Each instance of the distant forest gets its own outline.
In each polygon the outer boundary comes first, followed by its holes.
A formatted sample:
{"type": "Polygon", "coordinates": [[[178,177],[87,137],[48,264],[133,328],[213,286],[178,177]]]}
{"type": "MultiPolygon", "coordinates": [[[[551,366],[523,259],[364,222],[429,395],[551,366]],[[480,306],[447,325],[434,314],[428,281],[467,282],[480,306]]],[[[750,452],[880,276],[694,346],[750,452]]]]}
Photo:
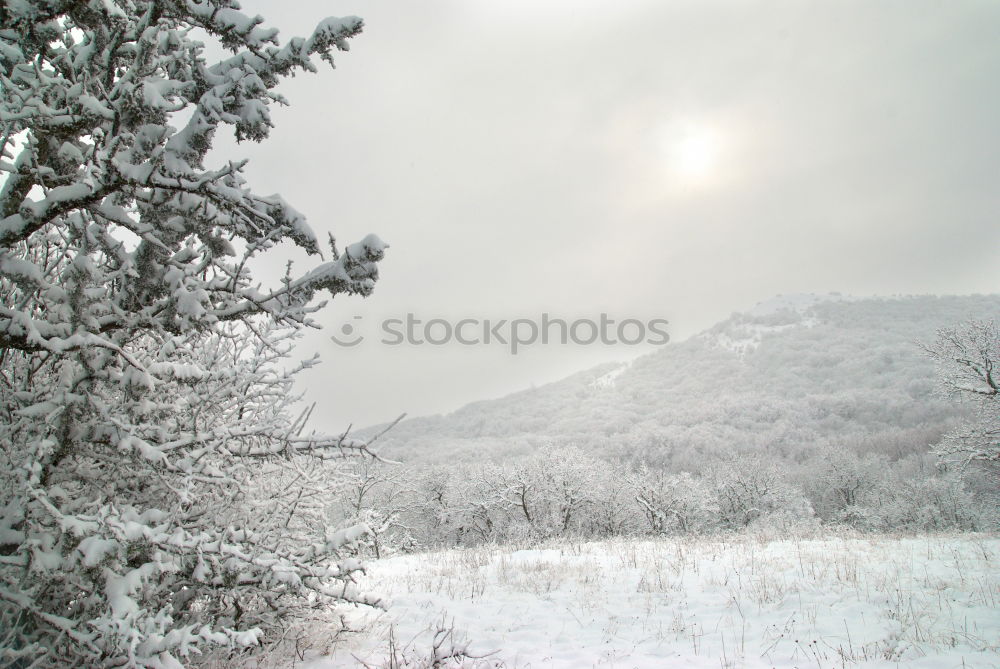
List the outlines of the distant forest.
{"type": "Polygon", "coordinates": [[[944,392],[939,367],[927,351],[941,330],[984,314],[1000,314],[1000,296],[851,299],[832,297],[808,303],[781,297],[732,317],[701,334],[624,365],[605,365],[550,385],[467,406],[447,416],[408,420],[387,433],[382,455],[408,463],[404,468],[368,463],[356,468],[334,514],[365,519],[381,529],[386,541],[396,545],[462,544],[570,534],[592,536],[644,533],[716,531],[750,526],[833,523],[874,530],[996,527],[996,467],[941,457],[933,451],[970,419],[976,407],[944,392]]]}

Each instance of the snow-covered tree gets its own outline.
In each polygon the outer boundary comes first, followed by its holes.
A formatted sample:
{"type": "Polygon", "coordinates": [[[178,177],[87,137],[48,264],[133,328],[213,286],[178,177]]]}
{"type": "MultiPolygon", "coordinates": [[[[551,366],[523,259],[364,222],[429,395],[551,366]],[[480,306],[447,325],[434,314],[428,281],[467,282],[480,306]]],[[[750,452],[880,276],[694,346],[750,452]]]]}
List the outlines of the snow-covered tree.
{"type": "Polygon", "coordinates": [[[582,531],[588,523],[588,513],[596,498],[598,483],[609,467],[605,464],[574,447],[546,447],[527,461],[526,465],[533,475],[536,494],[533,503],[533,529],[542,537],[567,535],[582,531]]]}
{"type": "Polygon", "coordinates": [[[415,546],[414,529],[411,525],[417,526],[413,517],[422,511],[416,501],[417,493],[412,469],[404,469],[393,463],[370,459],[361,459],[345,463],[339,468],[342,480],[338,482],[338,490],[331,496],[333,503],[327,503],[327,513],[334,518],[356,524],[364,524],[370,529],[364,543],[376,559],[382,557],[386,549],[412,550],[415,546]]]}
{"type": "Polygon", "coordinates": [[[890,465],[884,456],[858,453],[833,444],[808,464],[800,477],[811,504],[819,516],[825,520],[840,520],[846,518],[846,510],[853,509],[870,497],[870,493],[880,486],[886,485],[885,478],[890,465]]]}
{"type": "Polygon", "coordinates": [[[789,482],[786,475],[776,463],[757,458],[747,457],[730,458],[717,463],[711,467],[708,476],[714,486],[721,522],[725,528],[738,529],[749,526],[760,520],[780,520],[786,516],[793,519],[812,517],[813,510],[800,491],[789,482]]]}
{"type": "Polygon", "coordinates": [[[686,534],[706,530],[718,522],[719,507],[709,481],[686,472],[672,474],[662,469],[650,468],[644,465],[629,475],[628,480],[638,506],[651,532],[658,534],[677,532],[686,534]]]}
{"type": "Polygon", "coordinates": [[[967,462],[980,462],[994,468],[1000,468],[1000,329],[996,321],[968,321],[955,327],[939,330],[936,341],[923,349],[938,363],[941,388],[951,398],[972,404],[973,416],[961,427],[945,436],[937,450],[938,455],[967,462]]]}
{"type": "Polygon", "coordinates": [[[285,240],[321,257],[320,244],[302,216],[279,197],[253,194],[242,176],[245,161],[206,165],[215,133],[229,125],[238,140],[263,140],[271,127],[269,105],[285,103],[274,87],[297,70],[312,71],[362,29],[359,18],[326,19],[311,36],[279,43],[276,30],[241,12],[233,0],[29,0],[0,6],[0,170],[4,172],[0,201],[0,666],[173,666],[205,648],[256,645],[303,604],[319,606],[333,599],[373,602],[353,589],[349,576],[361,566],[353,559],[336,560],[337,551],[362,535],[363,526],[336,532],[300,518],[317,480],[298,464],[303,457],[369,453],[366,441],[303,433],[304,418],[290,414],[292,370],[281,369],[291,329],[311,325],[319,293],[369,295],[385,245],[373,234],[339,252],[330,238],[331,259],[265,288],[250,275],[255,258],[285,240]],[[228,54],[212,63],[200,38],[218,41],[228,54]],[[287,485],[268,487],[279,468],[287,485]]]}

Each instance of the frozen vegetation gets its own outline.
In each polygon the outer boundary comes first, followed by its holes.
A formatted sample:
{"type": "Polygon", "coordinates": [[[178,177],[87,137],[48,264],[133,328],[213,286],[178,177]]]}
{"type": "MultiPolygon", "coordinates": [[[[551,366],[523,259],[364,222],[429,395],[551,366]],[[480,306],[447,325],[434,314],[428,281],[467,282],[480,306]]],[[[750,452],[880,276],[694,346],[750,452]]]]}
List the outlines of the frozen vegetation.
{"type": "Polygon", "coordinates": [[[824,525],[878,531],[988,530],[997,528],[996,442],[997,396],[988,368],[1000,355],[996,324],[949,326],[977,314],[1000,313],[1000,296],[875,299],[808,299],[792,296],[763,303],[749,313],[737,314],[700,335],[624,365],[604,366],[540,388],[467,406],[447,416],[408,420],[386,435],[383,453],[407,462],[402,468],[365,463],[350,470],[333,513],[371,523],[379,542],[405,549],[567,537],[601,537],[729,531],[766,524],[797,528],[824,525]],[[974,368],[953,362],[978,358],[984,362],[974,368]]]}
{"type": "Polygon", "coordinates": [[[326,655],[301,666],[310,669],[367,666],[434,667],[433,660],[459,654],[440,666],[471,667],[636,667],[767,668],[916,667],[927,669],[997,667],[1000,661],[1000,574],[996,569],[1000,540],[986,535],[862,536],[838,533],[825,536],[792,539],[750,534],[692,539],[623,540],[588,543],[560,541],[528,549],[485,547],[398,557],[374,563],[364,582],[385,591],[392,601],[388,614],[358,609],[343,611],[350,626],[368,632],[334,637],[320,633],[311,652],[326,655]]]}
{"type": "Polygon", "coordinates": [[[364,525],[329,526],[315,501],[329,483],[316,469],[322,460],[371,455],[364,440],[303,432],[309,413],[295,406],[294,375],[317,361],[287,362],[299,330],[312,324],[322,296],[371,294],[386,245],[373,234],[338,249],[331,235],[323,249],[303,216],[279,196],[257,195],[244,178],[245,163],[209,154],[219,132],[260,142],[271,132],[271,106],[285,102],[275,89],[284,78],[332,60],[363,27],[359,18],[324,19],[307,37],[280,42],[276,31],[227,0],[185,3],[137,1],[8,2],[0,10],[0,557],[0,667],[147,667],[169,669],[265,645],[279,637],[288,623],[335,599],[378,604],[355,588],[349,577],[362,566],[350,547],[368,532],[364,525]],[[283,241],[298,248],[308,264],[262,282],[252,272],[258,258],[283,241]]]}

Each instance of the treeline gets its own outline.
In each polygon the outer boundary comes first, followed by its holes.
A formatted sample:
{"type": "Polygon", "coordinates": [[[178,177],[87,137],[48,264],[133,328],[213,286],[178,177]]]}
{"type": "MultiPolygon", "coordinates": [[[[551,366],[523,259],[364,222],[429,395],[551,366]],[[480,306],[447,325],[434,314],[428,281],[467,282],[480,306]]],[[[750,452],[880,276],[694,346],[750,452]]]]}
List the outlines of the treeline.
{"type": "Polygon", "coordinates": [[[910,455],[893,461],[881,454],[860,454],[844,449],[824,453],[793,467],[753,457],[737,457],[707,462],[699,473],[676,473],[639,463],[615,465],[574,448],[551,447],[505,463],[462,464],[416,467],[366,462],[353,465],[329,510],[332,520],[365,522],[373,531],[370,547],[374,555],[435,547],[535,541],[556,537],[602,538],[606,537],[721,532],[764,526],[793,532],[833,524],[871,531],[979,530],[998,526],[997,504],[984,473],[954,471],[943,466],[932,455],[910,455]]]}

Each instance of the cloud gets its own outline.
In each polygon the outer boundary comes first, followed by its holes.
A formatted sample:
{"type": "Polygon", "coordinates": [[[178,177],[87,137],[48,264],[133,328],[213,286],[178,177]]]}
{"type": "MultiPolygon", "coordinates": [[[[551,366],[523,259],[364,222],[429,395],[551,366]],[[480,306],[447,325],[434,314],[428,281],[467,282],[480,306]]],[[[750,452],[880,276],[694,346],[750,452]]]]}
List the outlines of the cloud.
{"type": "MultiPolygon", "coordinates": [[[[290,35],[302,33],[326,14],[361,14],[368,26],[333,72],[297,77],[282,89],[293,105],[278,112],[272,141],[231,150],[251,157],[251,182],[261,190],[282,192],[322,233],[329,229],[346,243],[374,230],[392,244],[375,297],[362,305],[338,300],[324,317],[333,327],[358,310],[501,313],[546,309],[585,313],[607,309],[665,312],[683,336],[778,292],[837,290],[862,294],[908,292],[987,292],[1000,286],[997,264],[1000,156],[997,44],[1000,6],[991,3],[889,2],[802,3],[696,2],[497,2],[357,3],[304,0],[279,11],[261,1],[244,3],[290,35]],[[709,127],[723,139],[712,178],[695,189],[664,168],[661,135],[682,124],[709,127]]],[[[418,413],[456,406],[456,387],[467,400],[545,380],[572,368],[571,351],[525,365],[483,356],[472,370],[468,351],[379,358],[359,351],[337,352],[327,372],[357,379],[351,394],[334,398],[336,421],[371,421],[399,409],[418,413]],[[386,379],[364,380],[379,365],[395,367],[394,389],[386,393],[386,379]],[[419,385],[429,372],[436,382],[419,385]]],[[[580,354],[578,368],[592,361],[593,353],[580,354]]]]}

